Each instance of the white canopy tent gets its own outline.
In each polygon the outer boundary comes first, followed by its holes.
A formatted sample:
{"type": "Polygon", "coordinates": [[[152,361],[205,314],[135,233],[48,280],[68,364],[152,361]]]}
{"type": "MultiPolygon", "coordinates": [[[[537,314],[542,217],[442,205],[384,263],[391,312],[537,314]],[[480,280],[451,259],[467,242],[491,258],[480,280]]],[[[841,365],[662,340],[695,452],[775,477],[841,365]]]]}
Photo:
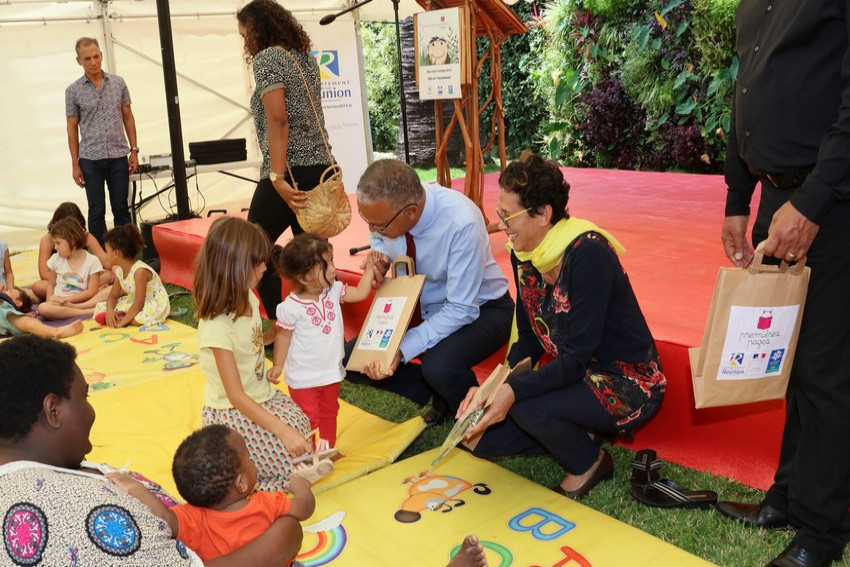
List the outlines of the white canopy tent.
{"type": "MultiPolygon", "coordinates": [[[[73,183],[65,129],[64,88],[83,73],[75,61],[74,42],[81,36],[97,37],[105,56],[104,68],[125,78],[131,93],[141,157],[170,153],[170,146],[158,24],[155,0],[67,0],[63,3],[44,0],[10,0],[0,6],[0,41],[7,49],[7,56],[0,60],[0,71],[7,87],[0,89],[3,123],[0,127],[0,188],[0,232],[28,228],[43,230],[58,203],[68,200],[77,202],[85,212],[85,193],[73,183]]],[[[252,84],[234,14],[244,2],[233,0],[177,0],[169,3],[177,74],[185,157],[189,159],[188,142],[243,137],[248,141],[249,160],[259,159],[253,124],[248,105],[252,84]]],[[[342,10],[350,4],[336,0],[280,0],[300,20],[313,40],[315,50],[331,53],[332,65],[323,69],[323,103],[334,153],[344,169],[347,187],[352,190],[371,153],[357,19],[393,20],[392,0],[377,0],[341,17],[327,27],[317,24],[322,16],[342,10]]],[[[197,212],[213,204],[247,202],[254,184],[208,172],[189,182],[190,207],[197,212]]],[[[142,210],[141,219],[163,217],[175,210],[173,191],[165,191],[142,210]]],[[[401,0],[399,14],[403,18],[419,10],[414,0],[401,0]]],[[[142,193],[154,194],[154,181],[142,181],[142,193]]],[[[256,179],[257,169],[235,172],[256,179]]],[[[162,176],[155,181],[160,189],[168,180],[162,176]]]]}

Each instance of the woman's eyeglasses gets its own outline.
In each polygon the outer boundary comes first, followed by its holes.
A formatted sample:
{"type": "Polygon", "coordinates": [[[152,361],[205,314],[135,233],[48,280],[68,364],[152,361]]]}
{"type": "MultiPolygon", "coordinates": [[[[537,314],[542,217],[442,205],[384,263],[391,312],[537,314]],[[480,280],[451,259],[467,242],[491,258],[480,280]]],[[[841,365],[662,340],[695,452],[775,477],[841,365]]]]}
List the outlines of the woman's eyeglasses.
{"type": "Polygon", "coordinates": [[[497,210],[496,213],[499,219],[504,226],[508,229],[508,221],[519,216],[528,212],[532,209],[530,207],[515,213],[505,216],[502,212],[497,210]]]}

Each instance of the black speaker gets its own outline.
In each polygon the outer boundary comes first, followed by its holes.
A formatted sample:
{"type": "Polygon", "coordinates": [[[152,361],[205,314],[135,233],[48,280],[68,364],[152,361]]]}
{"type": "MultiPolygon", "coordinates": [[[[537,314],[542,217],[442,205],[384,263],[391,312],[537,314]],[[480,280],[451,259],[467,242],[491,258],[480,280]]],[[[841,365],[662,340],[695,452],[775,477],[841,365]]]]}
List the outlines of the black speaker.
{"type": "Polygon", "coordinates": [[[153,227],[162,224],[173,222],[179,220],[176,215],[172,215],[163,219],[151,221],[143,221],[139,226],[144,244],[142,255],[142,260],[159,273],[160,263],[159,255],[155,247],[152,235],[153,227]]]}

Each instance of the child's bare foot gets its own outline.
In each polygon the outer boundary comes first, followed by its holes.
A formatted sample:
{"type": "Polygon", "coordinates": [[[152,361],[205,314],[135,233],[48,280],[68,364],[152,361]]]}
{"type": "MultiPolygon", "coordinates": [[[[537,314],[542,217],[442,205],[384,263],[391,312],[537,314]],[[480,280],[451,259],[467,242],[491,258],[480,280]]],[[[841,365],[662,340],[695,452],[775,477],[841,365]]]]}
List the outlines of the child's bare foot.
{"type": "Polygon", "coordinates": [[[487,567],[488,565],[484,549],[475,533],[465,537],[460,549],[457,553],[447,565],[447,567],[487,567]]]}
{"type": "Polygon", "coordinates": [[[55,338],[61,339],[69,337],[78,334],[82,332],[84,326],[82,320],[78,320],[69,324],[62,326],[58,328],[56,333],[55,338]]]}

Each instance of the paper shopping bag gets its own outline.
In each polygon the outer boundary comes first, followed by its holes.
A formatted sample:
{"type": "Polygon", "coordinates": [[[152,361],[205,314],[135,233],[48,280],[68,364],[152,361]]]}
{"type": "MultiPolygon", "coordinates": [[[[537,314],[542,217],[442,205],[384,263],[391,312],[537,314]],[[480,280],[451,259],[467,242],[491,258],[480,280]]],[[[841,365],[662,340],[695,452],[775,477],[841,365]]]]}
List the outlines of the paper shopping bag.
{"type": "Polygon", "coordinates": [[[701,346],[689,350],[696,408],[701,408],[742,404],[784,397],[790,374],[801,323],[810,274],[804,260],[793,266],[784,263],[779,266],[763,264],[763,243],[757,247],[752,265],[748,268],[720,268],[701,346]]]}
{"type": "Polygon", "coordinates": [[[402,339],[409,326],[414,310],[419,308],[419,298],[425,282],[425,276],[416,274],[413,260],[406,256],[395,259],[392,268],[392,277],[384,279],[376,291],[374,299],[364,324],[359,334],[353,351],[346,366],[347,370],[362,371],[365,364],[378,360],[381,370],[387,371],[400,348],[402,339]],[[399,266],[406,266],[407,275],[399,275],[399,266]]]}

